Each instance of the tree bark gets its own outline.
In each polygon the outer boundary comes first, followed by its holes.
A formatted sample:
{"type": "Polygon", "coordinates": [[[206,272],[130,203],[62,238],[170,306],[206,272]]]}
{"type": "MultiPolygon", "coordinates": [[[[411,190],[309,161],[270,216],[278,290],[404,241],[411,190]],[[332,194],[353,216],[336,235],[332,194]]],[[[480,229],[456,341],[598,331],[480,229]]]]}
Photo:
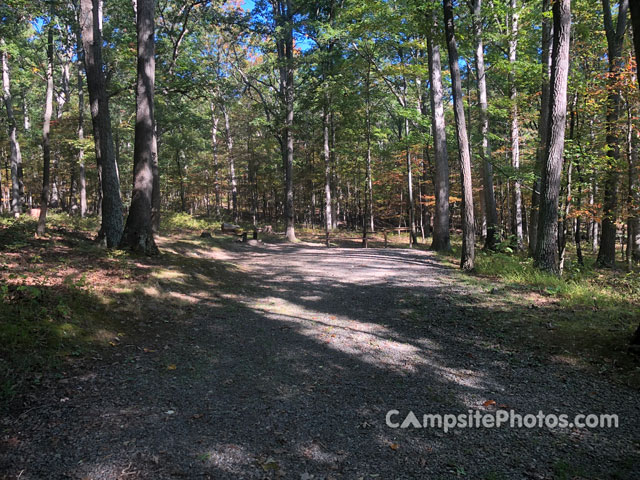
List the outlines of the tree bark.
{"type": "Polygon", "coordinates": [[[106,88],[106,79],[103,71],[101,26],[102,22],[102,10],[100,0],[81,0],[81,24],[84,54],[84,58],[93,127],[96,156],[101,182],[102,198],[101,202],[102,224],[98,239],[105,241],[107,247],[117,247],[121,237],[123,224],[122,205],[117,167],[115,157],[109,109],[109,97],[106,88]]]}
{"type": "Polygon", "coordinates": [[[20,172],[22,168],[22,160],[20,146],[17,136],[17,127],[12,104],[12,99],[10,85],[10,71],[8,55],[4,39],[0,39],[0,47],[2,51],[3,98],[7,112],[9,132],[10,149],[11,189],[11,210],[17,219],[22,212],[22,201],[20,172]]]}
{"type": "Polygon", "coordinates": [[[571,17],[570,0],[556,0],[553,6],[554,38],[553,42],[552,67],[550,86],[550,108],[548,121],[549,127],[547,144],[541,179],[540,206],[536,247],[535,265],[542,270],[554,273],[559,273],[557,236],[558,232],[558,203],[563,159],[567,108],[567,85],[569,65],[569,56],[571,17]]]}
{"type": "Polygon", "coordinates": [[[220,215],[221,198],[220,191],[219,175],[218,154],[218,146],[217,135],[219,119],[216,114],[215,110],[216,108],[214,102],[210,102],[210,106],[212,118],[212,128],[211,133],[212,143],[213,165],[214,184],[215,204],[215,208],[216,216],[219,217],[220,215]]]}
{"type": "Polygon", "coordinates": [[[366,140],[367,144],[366,161],[365,197],[365,214],[367,217],[364,222],[365,233],[368,226],[372,234],[375,229],[374,225],[373,202],[372,179],[372,167],[371,144],[371,108],[370,95],[371,83],[370,79],[371,69],[371,63],[368,62],[366,86],[366,140]]]}
{"type": "Polygon", "coordinates": [[[429,75],[430,79],[430,94],[432,133],[434,140],[434,162],[435,176],[434,180],[435,210],[431,249],[438,251],[451,251],[449,227],[450,217],[449,194],[449,167],[447,150],[442,81],[440,52],[440,48],[436,36],[437,18],[435,8],[427,20],[430,25],[430,31],[427,38],[429,75]]]}
{"type": "Polygon", "coordinates": [[[498,225],[498,219],[493,180],[493,169],[489,136],[489,123],[484,54],[482,18],[482,0],[474,0],[472,6],[474,36],[476,43],[474,52],[477,76],[478,104],[480,115],[481,155],[483,167],[483,189],[484,209],[486,220],[486,234],[484,248],[488,250],[494,250],[499,238],[498,225]]]}
{"type": "Polygon", "coordinates": [[[37,235],[42,236],[45,232],[47,211],[49,198],[51,153],[50,146],[50,127],[53,108],[53,91],[54,87],[53,74],[54,53],[53,42],[53,16],[52,14],[48,24],[47,43],[47,62],[48,60],[46,75],[47,82],[43,124],[42,142],[43,154],[43,185],[41,195],[40,213],[37,226],[37,235]]]}
{"type": "Polygon", "coordinates": [[[293,50],[294,46],[293,35],[293,14],[291,0],[277,0],[272,3],[276,20],[276,45],[279,64],[279,92],[283,114],[283,129],[280,142],[284,174],[284,213],[286,233],[286,239],[290,242],[296,242],[295,229],[295,223],[293,176],[294,142],[293,135],[294,105],[294,65],[293,50]]]}
{"type": "Polygon", "coordinates": [[[510,130],[511,138],[511,165],[516,175],[513,185],[513,202],[512,207],[514,232],[516,243],[517,250],[524,250],[523,239],[522,198],[520,179],[518,178],[520,166],[520,149],[518,109],[517,73],[516,69],[518,37],[518,22],[519,18],[517,0],[510,0],[510,17],[511,29],[509,43],[510,83],[511,117],[511,126],[510,130]]]}
{"type": "Polygon", "coordinates": [[[233,139],[230,126],[230,116],[227,107],[222,103],[222,109],[225,122],[225,128],[227,143],[227,149],[229,166],[232,200],[232,213],[234,222],[238,222],[237,190],[237,182],[235,170],[235,162],[233,150],[233,139]]]}
{"type": "Polygon", "coordinates": [[[154,100],[155,66],[154,16],[155,0],[137,0],[136,24],[137,36],[137,75],[136,98],[136,118],[134,148],[134,174],[132,196],[129,212],[119,247],[148,255],[155,255],[159,253],[154,239],[152,222],[153,167],[154,159],[154,100]]]}
{"type": "MultiPolygon", "coordinates": [[[[637,145],[633,144],[633,149],[634,155],[630,164],[630,193],[632,205],[634,213],[631,232],[631,250],[632,260],[636,262],[640,262],[640,185],[638,180],[637,145]]],[[[631,1],[630,5],[636,63],[637,64],[640,53],[640,3],[636,1],[631,1]]],[[[636,74],[636,76],[640,87],[640,75],[636,74]]]]}
{"type": "Polygon", "coordinates": [[[604,21],[607,40],[609,69],[606,126],[606,148],[608,168],[605,174],[604,185],[603,214],[601,240],[597,260],[598,266],[611,268],[615,266],[615,253],[617,205],[618,181],[619,183],[618,164],[620,157],[620,140],[617,132],[619,128],[620,104],[621,100],[618,83],[620,78],[620,60],[627,20],[628,0],[620,0],[617,24],[614,28],[609,0],[603,0],[604,21]]]}
{"type": "Polygon", "coordinates": [[[324,98],[322,124],[323,124],[323,144],[324,166],[325,179],[324,183],[325,201],[325,241],[327,248],[329,245],[329,235],[333,227],[332,214],[331,176],[331,157],[329,132],[330,128],[329,116],[330,104],[330,98],[328,92],[325,92],[324,98]]]}
{"type": "MultiPolygon", "coordinates": [[[[77,66],[78,111],[78,119],[77,130],[78,140],[80,144],[77,154],[78,166],[78,185],[80,200],[80,214],[81,218],[85,218],[87,211],[86,182],[86,172],[84,160],[84,148],[82,144],[84,140],[84,95],[82,73],[82,66],[84,61],[80,28],[78,24],[75,32],[76,36],[77,66]]],[[[79,11],[78,13],[78,21],[79,23],[79,11]]]]}
{"type": "Polygon", "coordinates": [[[475,251],[475,231],[470,152],[462,94],[462,85],[459,64],[459,60],[455,36],[453,6],[452,0],[444,0],[443,5],[445,27],[451,75],[458,148],[458,152],[462,189],[462,240],[461,269],[470,270],[474,269],[475,251]]]}
{"type": "Polygon", "coordinates": [[[553,24],[545,14],[550,9],[550,0],[542,0],[542,11],[543,15],[542,22],[542,76],[540,113],[538,123],[538,131],[539,141],[536,156],[536,161],[534,169],[535,179],[533,187],[529,228],[529,255],[534,256],[536,252],[540,198],[541,180],[542,169],[544,162],[549,130],[548,122],[550,106],[550,85],[551,63],[552,46],[553,24]]]}

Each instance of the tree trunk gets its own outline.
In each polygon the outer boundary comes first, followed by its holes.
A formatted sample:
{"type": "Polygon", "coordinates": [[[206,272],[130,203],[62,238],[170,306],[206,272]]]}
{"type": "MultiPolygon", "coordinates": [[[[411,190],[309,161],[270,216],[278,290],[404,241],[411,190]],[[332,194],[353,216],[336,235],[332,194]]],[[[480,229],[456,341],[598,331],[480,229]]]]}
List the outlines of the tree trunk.
{"type": "Polygon", "coordinates": [[[410,148],[409,129],[409,118],[404,118],[404,126],[406,146],[406,159],[407,173],[408,195],[409,218],[410,238],[410,246],[416,243],[417,237],[416,239],[415,207],[413,193],[412,168],[412,164],[410,148]]]}
{"type": "Polygon", "coordinates": [[[215,206],[216,216],[219,217],[220,215],[221,198],[220,191],[219,175],[218,154],[218,148],[217,135],[219,119],[216,115],[215,110],[215,104],[211,101],[210,106],[212,118],[212,131],[211,135],[212,141],[213,165],[214,184],[215,202],[215,206]]]}
{"type": "MultiPolygon", "coordinates": [[[[633,31],[633,38],[636,61],[636,65],[638,62],[638,57],[640,57],[640,2],[635,1],[631,1],[630,4],[631,19],[633,31]]],[[[640,75],[636,75],[637,80],[640,87],[640,75]]]]}
{"type": "Polygon", "coordinates": [[[77,66],[78,111],[78,119],[77,130],[78,140],[80,144],[77,154],[78,166],[78,185],[80,200],[80,214],[81,218],[85,218],[87,211],[86,182],[86,171],[84,161],[84,148],[82,144],[84,140],[84,95],[82,73],[83,55],[81,34],[79,24],[75,32],[76,36],[77,66]]]}
{"type": "Polygon", "coordinates": [[[554,273],[559,273],[557,236],[558,228],[558,202],[563,159],[567,106],[567,85],[569,65],[569,56],[571,17],[570,0],[556,0],[553,6],[554,33],[550,89],[550,108],[548,122],[549,126],[548,139],[542,173],[540,199],[540,209],[538,221],[538,235],[536,245],[535,263],[538,268],[554,273]]]}
{"type": "Polygon", "coordinates": [[[602,267],[615,267],[615,253],[618,182],[619,182],[618,165],[620,154],[620,142],[617,132],[619,128],[618,124],[620,113],[620,94],[618,84],[620,77],[622,44],[626,27],[626,20],[628,8],[628,0],[621,0],[619,7],[619,11],[616,28],[614,27],[611,15],[611,9],[609,0],[603,0],[605,30],[607,38],[609,67],[607,112],[606,119],[606,148],[608,168],[605,173],[604,186],[603,213],[601,241],[597,259],[597,264],[602,267]]]}
{"type": "Polygon", "coordinates": [[[366,231],[367,225],[372,234],[375,229],[374,225],[373,202],[372,179],[372,168],[371,145],[371,110],[370,93],[371,83],[370,79],[371,69],[371,63],[368,62],[366,86],[366,140],[367,144],[366,163],[365,196],[365,214],[367,217],[364,222],[365,229],[366,231]]]}
{"type": "Polygon", "coordinates": [[[226,106],[222,103],[222,109],[225,122],[225,128],[227,143],[227,149],[229,166],[231,187],[232,203],[232,213],[234,222],[238,222],[237,190],[237,182],[235,170],[235,162],[233,150],[233,138],[231,133],[229,113],[226,106]]]}
{"type": "Polygon", "coordinates": [[[529,255],[535,256],[538,234],[538,224],[540,200],[541,178],[549,132],[549,127],[548,123],[550,106],[550,85],[551,63],[552,46],[553,24],[545,14],[550,9],[550,0],[542,0],[542,11],[543,15],[542,22],[542,76],[540,113],[538,121],[538,129],[539,141],[536,156],[536,160],[534,172],[535,174],[531,204],[531,210],[529,228],[529,255]]]}
{"type": "Polygon", "coordinates": [[[325,171],[325,180],[324,184],[325,198],[325,233],[326,237],[325,241],[327,248],[329,245],[329,238],[330,232],[333,228],[332,211],[331,178],[331,161],[330,140],[329,135],[330,131],[329,112],[329,105],[330,99],[328,93],[325,93],[325,101],[323,107],[323,116],[322,120],[323,124],[323,147],[325,171]]]}
{"type": "Polygon", "coordinates": [[[476,43],[475,48],[475,60],[477,77],[478,103],[480,114],[481,155],[483,167],[483,188],[484,210],[486,221],[486,235],[484,248],[488,250],[494,250],[499,237],[497,212],[493,181],[493,167],[491,157],[491,151],[489,139],[489,123],[484,54],[482,16],[482,0],[474,0],[472,7],[474,35],[476,43]]]}
{"type": "Polygon", "coordinates": [[[117,167],[115,157],[109,109],[109,98],[106,89],[106,79],[103,71],[101,26],[102,22],[102,10],[100,0],[81,0],[81,24],[85,66],[90,102],[96,155],[101,181],[102,198],[101,203],[102,223],[99,238],[106,242],[107,247],[116,247],[119,243],[121,237],[123,224],[122,205],[117,167]]]}
{"type": "Polygon", "coordinates": [[[638,148],[636,134],[633,124],[634,113],[632,104],[627,102],[628,107],[627,128],[628,186],[627,207],[628,211],[627,230],[628,234],[627,257],[629,269],[631,269],[632,265],[640,261],[640,192],[638,162],[638,148]]]}
{"type": "Polygon", "coordinates": [[[0,39],[0,47],[2,51],[3,98],[7,112],[9,132],[11,180],[12,185],[11,190],[11,210],[16,218],[22,213],[22,201],[20,172],[22,168],[22,160],[20,147],[17,135],[17,127],[12,106],[12,100],[10,86],[10,71],[6,46],[4,39],[0,39]]]}
{"type": "Polygon", "coordinates": [[[31,129],[31,125],[28,108],[27,104],[27,100],[26,96],[27,94],[26,90],[23,90],[22,95],[22,103],[23,123],[23,127],[25,132],[27,132],[31,129]]]}
{"type": "Polygon", "coordinates": [[[293,169],[294,147],[293,131],[294,109],[294,67],[293,50],[294,46],[293,37],[293,13],[291,0],[277,0],[272,3],[276,20],[276,45],[279,64],[279,92],[284,119],[283,132],[280,140],[285,180],[284,185],[284,213],[286,233],[286,239],[290,242],[296,242],[295,229],[294,193],[293,186],[293,169]]]}
{"type": "Polygon", "coordinates": [[[470,270],[474,269],[475,251],[475,231],[470,152],[462,94],[462,87],[456,39],[455,38],[453,4],[452,0],[444,0],[443,6],[445,27],[449,58],[453,95],[459,159],[462,189],[462,228],[463,232],[461,262],[461,269],[470,270]]]}
{"type": "Polygon", "coordinates": [[[47,83],[44,111],[42,141],[43,155],[43,185],[41,195],[40,213],[37,226],[36,234],[40,236],[45,233],[50,183],[50,165],[51,161],[50,138],[50,129],[53,106],[53,91],[54,87],[53,74],[54,53],[53,42],[53,16],[52,14],[48,24],[47,43],[47,68],[46,75],[47,83]]]}
{"type": "Polygon", "coordinates": [[[564,268],[564,264],[566,256],[566,246],[569,227],[568,222],[571,207],[572,189],[572,177],[573,163],[571,159],[569,159],[566,170],[566,194],[563,200],[564,203],[564,207],[562,211],[562,219],[561,223],[562,227],[559,233],[558,239],[559,251],[559,272],[562,273],[564,268]]]}
{"type": "Polygon", "coordinates": [[[153,160],[152,165],[153,185],[152,198],[152,230],[154,234],[158,234],[160,230],[161,210],[160,172],[159,171],[158,144],[158,131],[154,116],[154,131],[152,145],[152,156],[153,160]]]}
{"type": "Polygon", "coordinates": [[[450,217],[449,194],[449,167],[447,150],[442,81],[441,71],[440,48],[436,37],[437,19],[435,8],[427,20],[430,25],[430,31],[427,38],[428,50],[428,59],[430,82],[430,93],[432,132],[434,140],[434,157],[435,177],[434,181],[435,211],[431,249],[438,251],[451,251],[449,227],[450,217]]]}
{"type": "Polygon", "coordinates": [[[121,241],[119,247],[150,255],[155,255],[159,253],[154,240],[152,222],[153,167],[154,159],[154,103],[155,59],[154,22],[155,0],[137,0],[136,22],[137,26],[137,78],[136,101],[136,118],[134,148],[134,174],[131,204],[121,241]]]}
{"type": "Polygon", "coordinates": [[[513,218],[514,232],[516,239],[516,247],[519,251],[524,249],[523,238],[522,203],[521,185],[518,177],[520,165],[520,150],[519,127],[518,110],[517,75],[516,68],[518,37],[518,21],[517,0],[510,0],[510,12],[511,34],[509,41],[510,85],[511,115],[511,165],[515,172],[516,176],[513,186],[513,218]]]}

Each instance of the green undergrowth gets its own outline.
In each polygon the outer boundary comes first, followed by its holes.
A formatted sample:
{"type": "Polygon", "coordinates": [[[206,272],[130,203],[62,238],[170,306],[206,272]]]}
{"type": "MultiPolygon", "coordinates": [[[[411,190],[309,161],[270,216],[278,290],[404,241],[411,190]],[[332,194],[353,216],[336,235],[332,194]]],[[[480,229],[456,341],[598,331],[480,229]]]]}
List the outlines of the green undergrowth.
{"type": "Polygon", "coordinates": [[[39,285],[16,284],[9,285],[3,284],[0,289],[0,354],[0,404],[12,397],[16,390],[23,388],[25,383],[38,384],[44,373],[57,370],[66,362],[87,352],[97,338],[98,331],[107,328],[111,324],[110,315],[105,306],[97,297],[86,291],[81,279],[77,282],[70,282],[60,287],[52,288],[39,285]]]}
{"type": "Polygon", "coordinates": [[[215,234],[208,238],[199,238],[200,231],[219,231],[219,222],[179,214],[165,214],[163,226],[169,234],[160,257],[149,258],[137,256],[125,251],[104,249],[95,242],[100,218],[92,217],[82,219],[54,213],[48,217],[46,236],[39,238],[35,236],[36,220],[25,216],[18,218],[0,217],[0,409],[9,408],[13,399],[54,377],[68,374],[70,368],[117,351],[119,345],[139,336],[141,326],[150,319],[168,316],[174,322],[189,314],[193,295],[208,295],[217,292],[235,292],[245,276],[236,267],[225,262],[211,262],[207,256],[213,248],[222,248],[234,240],[233,236],[215,234]]]}
{"type": "Polygon", "coordinates": [[[120,258],[120,252],[103,250],[93,240],[97,226],[97,219],[72,217],[62,214],[48,215],[46,237],[37,239],[34,235],[36,220],[23,216],[18,219],[0,217],[0,408],[5,407],[15,394],[39,383],[48,373],[54,373],[116,337],[118,330],[107,298],[91,284],[92,275],[101,275],[106,283],[116,278],[120,280],[133,277],[134,264],[126,258],[120,258]]]}
{"type": "Polygon", "coordinates": [[[161,216],[160,225],[161,232],[166,233],[174,233],[184,231],[207,231],[218,230],[221,226],[221,222],[212,218],[193,216],[187,213],[163,212],[161,216]]]}
{"type": "MultiPolygon", "coordinates": [[[[479,291],[478,304],[484,308],[487,320],[497,327],[510,329],[508,335],[510,339],[517,337],[529,344],[559,355],[574,363],[591,365],[602,371],[610,371],[627,383],[640,387],[640,363],[637,356],[628,351],[629,340],[640,322],[640,272],[636,269],[630,272],[623,268],[613,269],[596,268],[594,255],[585,255],[583,266],[577,263],[574,251],[569,250],[562,276],[546,273],[537,269],[524,252],[490,252],[476,250],[475,270],[468,274],[460,272],[456,278],[479,291]]],[[[443,261],[458,266],[461,245],[459,238],[454,238],[452,253],[440,256],[443,261]]]]}

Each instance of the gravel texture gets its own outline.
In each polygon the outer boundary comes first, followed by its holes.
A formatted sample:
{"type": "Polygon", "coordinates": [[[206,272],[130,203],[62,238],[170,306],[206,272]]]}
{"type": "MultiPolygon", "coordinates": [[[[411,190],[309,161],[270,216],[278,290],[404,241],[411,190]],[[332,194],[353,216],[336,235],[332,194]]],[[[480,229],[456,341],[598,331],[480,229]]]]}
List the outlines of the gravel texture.
{"type": "Polygon", "coordinates": [[[187,242],[164,242],[164,258],[172,261],[171,275],[159,275],[154,285],[135,295],[142,306],[136,322],[140,331],[89,362],[72,365],[63,377],[49,380],[23,404],[22,410],[1,420],[0,478],[39,479],[398,479],[475,478],[482,479],[640,478],[639,393],[541,355],[498,335],[475,313],[474,293],[456,282],[456,274],[428,252],[399,249],[354,249],[281,244],[233,245],[225,249],[196,247],[187,242]],[[400,422],[410,410],[421,420],[423,414],[464,414],[470,410],[494,413],[498,408],[523,413],[613,413],[619,416],[618,429],[483,428],[444,430],[433,428],[390,429],[384,420],[388,410],[398,409],[400,422]]]}

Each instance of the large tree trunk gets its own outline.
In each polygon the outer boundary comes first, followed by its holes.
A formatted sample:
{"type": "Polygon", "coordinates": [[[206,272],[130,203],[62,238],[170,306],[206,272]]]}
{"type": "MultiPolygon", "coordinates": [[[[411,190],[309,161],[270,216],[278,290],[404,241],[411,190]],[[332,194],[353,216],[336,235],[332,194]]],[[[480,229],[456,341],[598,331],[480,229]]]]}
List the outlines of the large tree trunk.
{"type": "Polygon", "coordinates": [[[22,201],[20,172],[22,168],[22,162],[20,146],[17,136],[17,127],[13,111],[10,84],[10,70],[6,45],[4,39],[0,39],[0,49],[2,49],[3,98],[7,112],[9,132],[10,150],[10,158],[11,180],[12,184],[11,191],[11,210],[16,218],[22,213],[22,201]]]}
{"type": "Polygon", "coordinates": [[[293,50],[294,46],[293,37],[293,15],[291,0],[279,0],[272,3],[276,20],[276,44],[279,63],[279,91],[284,120],[283,131],[280,140],[282,158],[285,177],[284,186],[284,214],[286,233],[286,239],[290,242],[296,242],[295,229],[294,193],[293,184],[293,169],[294,147],[293,131],[294,109],[294,73],[293,50]]]}
{"type": "Polygon", "coordinates": [[[230,126],[230,118],[228,110],[226,106],[222,103],[222,109],[225,122],[225,128],[227,143],[227,149],[229,166],[232,200],[232,213],[234,222],[238,222],[237,190],[237,182],[235,170],[235,162],[233,150],[233,139],[230,126]]]}
{"type": "Polygon", "coordinates": [[[37,226],[37,234],[42,236],[45,232],[47,211],[49,198],[51,153],[50,146],[50,128],[53,106],[53,91],[54,87],[53,74],[54,53],[53,44],[53,16],[52,14],[48,24],[47,45],[47,60],[48,62],[46,74],[47,82],[43,124],[42,142],[43,154],[43,185],[41,195],[40,213],[37,226]]]}
{"type": "MultiPolygon", "coordinates": [[[[161,201],[160,182],[159,171],[158,148],[158,130],[154,114],[153,123],[153,133],[151,153],[152,157],[152,186],[151,209],[151,219],[152,231],[154,235],[158,235],[160,230],[161,210],[161,201]]],[[[132,3],[136,25],[138,21],[138,11],[137,0],[132,0],[132,3]]],[[[173,53],[173,59],[174,61],[177,54],[177,45],[173,53]]],[[[169,70],[171,71],[173,63],[169,70]]]]}
{"type": "Polygon", "coordinates": [[[516,178],[513,184],[513,200],[512,209],[514,232],[516,239],[516,246],[518,250],[523,250],[523,235],[522,202],[521,185],[518,177],[520,165],[520,149],[518,109],[517,74],[516,70],[518,35],[518,21],[517,0],[510,0],[510,11],[511,35],[509,41],[510,85],[511,115],[511,126],[510,130],[511,138],[511,165],[516,174],[516,178]]]}
{"type": "Polygon", "coordinates": [[[101,26],[102,22],[102,10],[100,0],[81,0],[81,24],[85,66],[90,102],[96,155],[101,181],[102,198],[101,203],[102,223],[99,238],[104,241],[108,247],[117,247],[121,237],[123,224],[122,205],[117,167],[115,157],[109,109],[109,98],[106,89],[106,79],[103,71],[101,26]]]}
{"type": "Polygon", "coordinates": [[[134,180],[131,203],[126,223],[119,247],[150,255],[154,255],[159,253],[154,240],[152,224],[152,205],[154,149],[154,98],[155,66],[154,17],[155,4],[154,0],[137,0],[137,78],[136,101],[136,118],[134,148],[134,180]]]}
{"type": "Polygon", "coordinates": [[[434,181],[435,211],[431,249],[438,251],[451,251],[449,227],[450,216],[449,199],[449,167],[447,150],[442,81],[441,69],[440,48],[436,37],[437,19],[435,8],[427,20],[430,25],[430,31],[427,38],[428,48],[428,59],[430,82],[430,94],[432,130],[434,141],[434,160],[435,176],[434,181]]]}
{"type": "Polygon", "coordinates": [[[618,164],[620,156],[620,140],[617,133],[619,128],[618,122],[620,114],[620,94],[618,85],[620,74],[620,64],[628,7],[628,0],[621,0],[619,7],[619,11],[616,28],[614,27],[609,0],[603,0],[604,21],[608,47],[609,74],[608,79],[608,94],[606,124],[606,138],[608,166],[605,174],[604,189],[602,231],[600,245],[597,260],[598,265],[604,267],[615,267],[615,254],[617,203],[618,184],[619,180],[618,169],[618,164]]]}
{"type": "Polygon", "coordinates": [[[550,9],[550,0],[542,0],[542,11],[543,15],[542,22],[542,76],[540,113],[538,121],[538,131],[539,141],[536,156],[536,160],[534,172],[536,176],[533,187],[529,228],[529,255],[535,256],[538,234],[538,225],[542,168],[544,163],[546,149],[548,138],[549,127],[548,123],[550,104],[550,85],[552,42],[553,28],[552,23],[548,17],[544,14],[550,9]]]}
{"type": "Polygon", "coordinates": [[[553,7],[554,34],[550,88],[550,103],[548,139],[542,173],[540,199],[540,206],[535,261],[536,266],[543,270],[559,274],[558,255],[558,204],[564,149],[567,107],[567,85],[569,66],[569,56],[571,17],[570,0],[556,0],[553,7]]]}
{"type": "Polygon", "coordinates": [[[452,0],[444,0],[443,6],[446,37],[448,49],[453,93],[454,108],[462,189],[462,240],[461,269],[470,270],[474,269],[475,251],[475,231],[470,152],[462,94],[462,87],[456,39],[455,38],[453,4],[452,0]]]}
{"type": "Polygon", "coordinates": [[[486,235],[484,248],[490,250],[494,249],[498,240],[498,220],[493,180],[493,169],[489,137],[489,123],[484,56],[482,17],[482,0],[474,0],[472,7],[474,35],[476,43],[475,48],[475,60],[477,76],[478,104],[480,112],[481,155],[483,167],[483,187],[484,209],[486,220],[486,235]]]}

